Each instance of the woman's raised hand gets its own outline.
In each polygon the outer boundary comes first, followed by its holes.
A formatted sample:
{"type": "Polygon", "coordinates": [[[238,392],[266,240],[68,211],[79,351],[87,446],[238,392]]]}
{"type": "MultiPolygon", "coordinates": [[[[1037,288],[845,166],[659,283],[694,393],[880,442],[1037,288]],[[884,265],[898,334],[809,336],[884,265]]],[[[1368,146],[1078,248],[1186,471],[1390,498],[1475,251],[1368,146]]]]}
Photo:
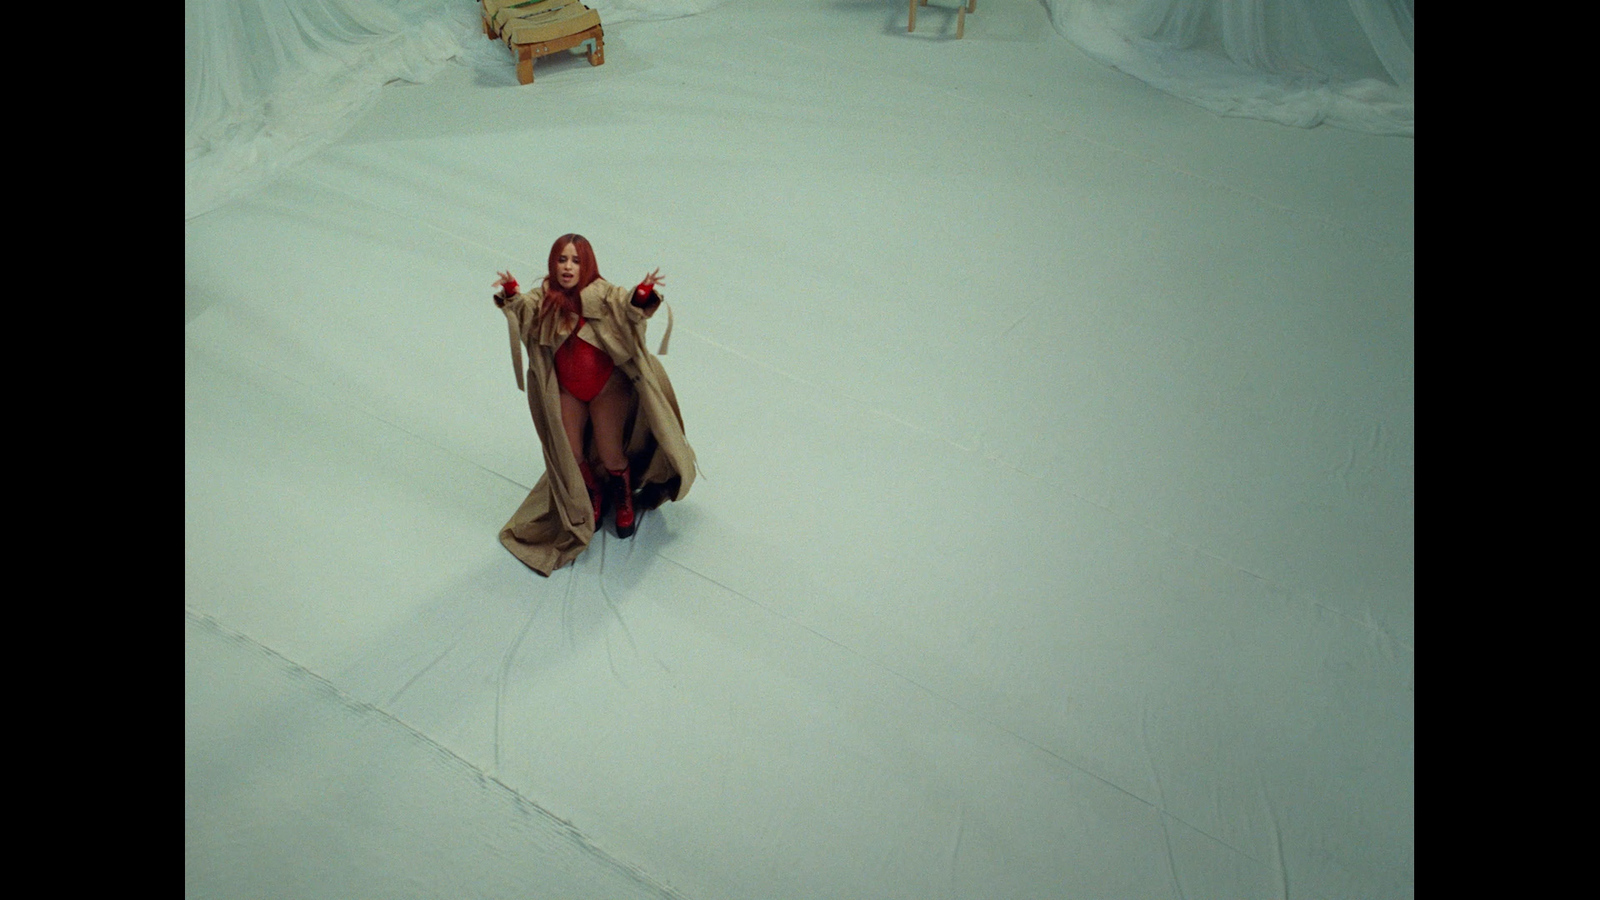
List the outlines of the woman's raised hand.
{"type": "Polygon", "coordinates": [[[515,278],[507,271],[502,271],[497,273],[498,277],[491,285],[499,289],[508,296],[516,293],[518,284],[515,278]]]}
{"type": "Polygon", "coordinates": [[[638,290],[643,296],[647,296],[654,288],[658,284],[664,284],[664,279],[659,274],[659,268],[658,268],[645,276],[638,286],[638,290]]]}

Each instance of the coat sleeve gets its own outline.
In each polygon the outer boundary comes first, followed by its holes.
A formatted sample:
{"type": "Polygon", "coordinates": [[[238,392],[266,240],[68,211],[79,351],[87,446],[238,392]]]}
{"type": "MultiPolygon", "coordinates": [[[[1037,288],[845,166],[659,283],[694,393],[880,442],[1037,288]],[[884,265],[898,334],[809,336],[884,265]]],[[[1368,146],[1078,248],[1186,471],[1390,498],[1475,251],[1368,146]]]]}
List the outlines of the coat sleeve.
{"type": "Polygon", "coordinates": [[[666,308],[668,320],[657,355],[666,355],[673,324],[671,308],[658,288],[653,291],[655,302],[648,306],[642,308],[633,304],[636,289],[613,286],[613,290],[609,292],[608,299],[616,314],[621,316],[623,321],[629,322],[638,336],[640,349],[644,349],[644,335],[647,321],[662,308],[666,308]]]}
{"type": "Polygon", "coordinates": [[[522,352],[523,343],[529,327],[533,324],[531,317],[537,315],[538,305],[527,293],[520,293],[508,300],[497,296],[493,299],[506,317],[515,376],[519,390],[526,391],[524,371],[525,367],[522,352]]]}

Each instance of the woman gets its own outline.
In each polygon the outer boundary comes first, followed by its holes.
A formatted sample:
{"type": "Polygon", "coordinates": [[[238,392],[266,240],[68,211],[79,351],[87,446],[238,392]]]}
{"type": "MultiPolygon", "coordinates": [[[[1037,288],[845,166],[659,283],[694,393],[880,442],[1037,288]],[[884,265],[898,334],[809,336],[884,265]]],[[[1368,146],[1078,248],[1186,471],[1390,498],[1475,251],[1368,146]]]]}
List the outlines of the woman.
{"type": "Polygon", "coordinates": [[[670,382],[658,359],[644,346],[646,323],[661,305],[659,270],[651,272],[631,291],[602,279],[590,243],[581,235],[566,234],[556,240],[549,253],[547,274],[540,286],[522,294],[510,272],[498,272],[494,302],[507,316],[518,386],[525,390],[544,454],[545,473],[501,532],[501,542],[524,563],[546,576],[585,550],[609,504],[620,538],[633,535],[638,512],[685,496],[693,480],[694,456],[684,437],[681,414],[670,382]],[[524,346],[529,357],[525,384],[521,359],[524,346]]]}

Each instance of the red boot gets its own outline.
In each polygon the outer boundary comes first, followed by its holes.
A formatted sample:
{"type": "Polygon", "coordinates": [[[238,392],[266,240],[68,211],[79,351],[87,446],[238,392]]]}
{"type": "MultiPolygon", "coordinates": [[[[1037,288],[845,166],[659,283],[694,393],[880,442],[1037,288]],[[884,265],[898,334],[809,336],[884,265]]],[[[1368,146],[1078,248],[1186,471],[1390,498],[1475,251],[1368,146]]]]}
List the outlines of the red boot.
{"type": "Polygon", "coordinates": [[[609,471],[610,478],[607,485],[611,489],[615,518],[615,523],[618,536],[622,538],[628,538],[634,533],[636,526],[630,471],[627,467],[618,471],[609,471]]]}
{"type": "Polygon", "coordinates": [[[593,523],[596,530],[600,529],[603,511],[602,504],[602,495],[591,468],[587,462],[580,462],[579,467],[589,497],[591,501],[593,516],[593,523]]]}

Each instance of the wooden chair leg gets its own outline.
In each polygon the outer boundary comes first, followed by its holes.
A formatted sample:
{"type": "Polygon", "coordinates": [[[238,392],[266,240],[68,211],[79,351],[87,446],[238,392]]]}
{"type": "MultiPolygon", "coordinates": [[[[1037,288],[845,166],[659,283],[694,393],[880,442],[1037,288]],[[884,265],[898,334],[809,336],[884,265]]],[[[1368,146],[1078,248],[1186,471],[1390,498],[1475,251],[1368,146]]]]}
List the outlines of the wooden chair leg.
{"type": "Polygon", "coordinates": [[[914,32],[916,23],[918,0],[910,0],[908,33],[914,32]]]}
{"type": "Polygon", "coordinates": [[[517,74],[519,83],[523,86],[534,82],[534,62],[531,51],[531,47],[526,45],[517,46],[518,53],[517,74]]]}
{"type": "Polygon", "coordinates": [[[965,5],[958,6],[958,17],[956,35],[956,39],[961,39],[964,35],[964,21],[967,10],[965,5]]]}
{"type": "Polygon", "coordinates": [[[588,60],[591,66],[599,66],[604,64],[604,56],[603,35],[597,35],[594,39],[588,56],[588,60]]]}

